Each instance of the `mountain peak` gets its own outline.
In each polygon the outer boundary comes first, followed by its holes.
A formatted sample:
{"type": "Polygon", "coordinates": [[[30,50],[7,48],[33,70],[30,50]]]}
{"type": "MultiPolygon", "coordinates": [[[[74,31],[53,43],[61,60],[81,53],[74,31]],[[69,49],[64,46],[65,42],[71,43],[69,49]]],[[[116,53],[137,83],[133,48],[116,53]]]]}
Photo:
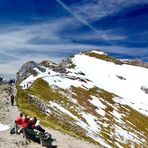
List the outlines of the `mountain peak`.
{"type": "Polygon", "coordinates": [[[88,52],[91,53],[95,53],[101,55],[108,55],[104,52],[99,50],[92,50],[88,52]]]}

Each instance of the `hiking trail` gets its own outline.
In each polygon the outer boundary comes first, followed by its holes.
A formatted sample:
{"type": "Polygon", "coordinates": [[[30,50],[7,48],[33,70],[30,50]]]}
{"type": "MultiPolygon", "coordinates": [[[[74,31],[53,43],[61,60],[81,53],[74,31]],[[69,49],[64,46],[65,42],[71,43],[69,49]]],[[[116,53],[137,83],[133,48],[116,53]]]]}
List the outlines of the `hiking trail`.
{"type": "MultiPolygon", "coordinates": [[[[10,99],[10,95],[12,92],[15,96],[16,94],[16,90],[15,86],[10,86],[7,84],[3,84],[1,85],[0,86],[0,123],[4,124],[5,125],[9,125],[10,127],[11,128],[6,131],[0,131],[0,148],[42,148],[42,146],[30,140],[27,140],[27,144],[25,141],[22,134],[18,135],[14,134],[12,135],[10,134],[10,130],[15,126],[14,122],[17,117],[20,113],[18,106],[17,107],[15,100],[14,102],[14,106],[11,106],[10,99]]],[[[75,138],[67,135],[59,131],[54,130],[45,128],[52,136],[52,138],[56,139],[56,141],[52,143],[54,144],[52,145],[57,145],[57,148],[98,148],[98,146],[91,144],[88,142],[81,140],[75,138]]]]}

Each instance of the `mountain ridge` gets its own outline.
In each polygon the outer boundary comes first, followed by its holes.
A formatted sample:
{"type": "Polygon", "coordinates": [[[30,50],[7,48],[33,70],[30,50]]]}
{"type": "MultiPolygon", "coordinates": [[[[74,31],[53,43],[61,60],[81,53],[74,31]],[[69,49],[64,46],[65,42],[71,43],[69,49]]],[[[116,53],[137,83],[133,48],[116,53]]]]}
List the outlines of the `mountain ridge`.
{"type": "MultiPolygon", "coordinates": [[[[142,60],[132,59],[133,60],[127,59],[116,59],[103,52],[99,50],[100,51],[95,50],[91,50],[87,52],[82,52],[79,54],[84,54],[101,59],[109,61],[113,61],[117,63],[118,64],[126,64],[138,66],[146,68],[148,68],[148,62],[143,62],[142,60]],[[95,54],[95,53],[99,53],[100,54],[95,54]]],[[[21,74],[22,69],[30,69],[36,67],[43,66],[47,68],[51,68],[55,70],[59,68],[59,69],[62,68],[60,69],[67,67],[68,64],[72,63],[71,59],[75,56],[71,56],[71,57],[64,59],[58,64],[55,63],[51,61],[45,60],[41,61],[43,62],[37,63],[33,61],[29,61],[24,64],[17,73],[17,80],[20,80],[20,77],[23,77],[19,74],[21,74]]],[[[26,71],[23,73],[27,73],[26,71]]],[[[25,79],[27,77],[26,75],[25,79]]],[[[73,66],[74,68],[74,65],[73,66]]],[[[64,71],[65,73],[65,70],[64,71]]]]}
{"type": "MultiPolygon", "coordinates": [[[[119,88],[124,88],[127,86],[134,87],[129,91],[136,90],[142,97],[146,95],[142,89],[142,88],[148,89],[144,82],[147,79],[143,79],[142,71],[147,72],[148,69],[137,66],[132,66],[133,63],[113,58],[101,51],[97,51],[93,50],[88,52],[75,55],[63,61],[59,65],[46,63],[39,65],[34,64],[30,66],[35,72],[35,74],[27,70],[24,72],[25,76],[21,78],[22,68],[17,74],[18,84],[18,92],[17,96],[18,102],[22,108],[23,111],[28,112],[24,104],[24,101],[27,105],[30,103],[29,96],[34,95],[40,100],[42,100],[46,106],[42,105],[42,112],[59,127],[63,129],[67,134],[70,130],[73,135],[83,138],[95,143],[97,142],[100,146],[111,147],[136,146],[143,146],[147,145],[147,137],[148,125],[146,121],[148,120],[146,107],[142,104],[147,102],[135,102],[135,96],[137,95],[129,96],[133,93],[128,92],[126,96],[124,90],[117,90],[116,85],[120,85],[119,88]],[[135,86],[132,84],[136,78],[133,72],[139,72],[138,78],[142,80],[136,81],[135,86]],[[128,72],[132,69],[131,73],[128,72]],[[105,67],[105,70],[101,69],[105,67]],[[142,124],[141,121],[145,121],[142,124]],[[139,88],[139,86],[143,87],[139,88]]],[[[35,108],[41,109],[40,107],[41,103],[35,103],[35,101],[31,101],[35,108]]]]}

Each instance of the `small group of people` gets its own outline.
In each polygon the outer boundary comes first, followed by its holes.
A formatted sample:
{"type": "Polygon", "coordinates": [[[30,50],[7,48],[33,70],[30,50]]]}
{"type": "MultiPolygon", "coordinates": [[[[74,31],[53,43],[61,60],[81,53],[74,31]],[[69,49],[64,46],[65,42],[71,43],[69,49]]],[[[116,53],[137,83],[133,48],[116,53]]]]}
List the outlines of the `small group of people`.
{"type": "Polygon", "coordinates": [[[8,82],[8,83],[11,87],[12,84],[15,84],[15,79],[10,79],[8,82]]]}
{"type": "Polygon", "coordinates": [[[39,119],[38,121],[36,117],[30,118],[30,116],[26,115],[24,117],[22,113],[20,113],[20,114],[15,121],[16,126],[18,134],[19,133],[21,132],[23,128],[28,128],[34,130],[40,131],[44,133],[45,133],[45,130],[40,126],[40,122],[39,119]]]}
{"type": "Polygon", "coordinates": [[[22,85],[23,89],[25,89],[29,88],[32,82],[26,82],[22,85]]]}

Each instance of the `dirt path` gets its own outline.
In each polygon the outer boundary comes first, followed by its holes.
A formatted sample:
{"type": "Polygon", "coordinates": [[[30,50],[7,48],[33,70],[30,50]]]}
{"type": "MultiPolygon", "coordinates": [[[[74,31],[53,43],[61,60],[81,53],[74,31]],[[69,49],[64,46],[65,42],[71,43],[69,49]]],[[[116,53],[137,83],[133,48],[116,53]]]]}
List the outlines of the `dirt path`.
{"type": "MultiPolygon", "coordinates": [[[[27,141],[27,144],[25,141],[22,135],[23,134],[17,135],[11,135],[10,133],[10,129],[12,129],[14,126],[14,121],[19,114],[20,112],[17,106],[16,107],[16,103],[14,103],[14,106],[11,106],[9,97],[10,98],[9,94],[12,92],[14,94],[16,94],[15,86],[11,86],[4,84],[2,85],[0,85],[0,123],[5,124],[10,126],[10,128],[9,130],[1,132],[0,133],[0,148],[41,148],[41,146],[37,143],[35,143],[31,141],[27,141]]],[[[50,129],[46,129],[47,131],[51,133],[52,137],[56,139],[56,140],[57,141],[52,144],[57,145],[57,148],[100,148],[97,146],[84,141],[77,139],[76,139],[73,137],[71,137],[62,133],[61,132],[50,129]]]]}
{"type": "Polygon", "coordinates": [[[0,132],[0,148],[33,148],[40,148],[40,145],[36,144],[37,143],[30,142],[26,143],[22,135],[15,135],[17,134],[12,135],[10,134],[10,130],[11,129],[14,127],[14,121],[19,114],[20,112],[17,106],[16,107],[16,103],[14,104],[15,106],[11,106],[10,103],[10,93],[16,94],[15,87],[13,86],[9,87],[11,86],[4,84],[2,85],[0,85],[0,123],[5,124],[3,125],[7,125],[11,126],[9,130],[0,132]]]}

